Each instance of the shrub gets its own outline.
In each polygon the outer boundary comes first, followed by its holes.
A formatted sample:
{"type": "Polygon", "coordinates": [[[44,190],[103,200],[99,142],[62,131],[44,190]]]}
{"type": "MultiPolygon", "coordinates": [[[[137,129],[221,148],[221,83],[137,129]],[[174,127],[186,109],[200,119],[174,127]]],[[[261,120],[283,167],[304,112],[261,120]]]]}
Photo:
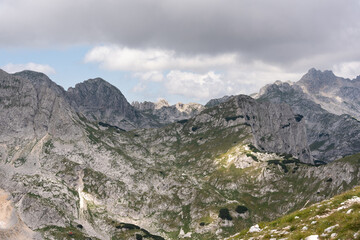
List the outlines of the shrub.
{"type": "Polygon", "coordinates": [[[219,217],[224,220],[226,219],[227,220],[232,220],[232,218],[228,209],[227,208],[223,208],[221,209],[220,209],[219,213],[219,217]]]}
{"type": "Polygon", "coordinates": [[[240,205],[238,205],[235,210],[237,213],[242,214],[248,211],[248,208],[244,206],[240,205]]]}

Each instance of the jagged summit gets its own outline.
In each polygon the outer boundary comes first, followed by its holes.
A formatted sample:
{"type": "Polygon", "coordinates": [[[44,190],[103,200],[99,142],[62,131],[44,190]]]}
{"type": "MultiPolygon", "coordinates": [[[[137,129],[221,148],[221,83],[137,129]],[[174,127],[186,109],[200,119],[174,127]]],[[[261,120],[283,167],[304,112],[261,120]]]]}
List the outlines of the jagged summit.
{"type": "Polygon", "coordinates": [[[310,69],[308,73],[303,76],[296,84],[301,87],[311,100],[319,104],[326,110],[332,113],[339,115],[344,114],[348,114],[360,120],[360,86],[359,82],[355,79],[355,80],[346,79],[341,77],[335,76],[332,71],[321,71],[313,69],[310,69]]]}
{"type": "Polygon", "coordinates": [[[166,99],[160,98],[155,104],[155,109],[159,109],[163,107],[168,107],[170,106],[168,102],[169,101],[164,100],[166,99]]]}
{"type": "Polygon", "coordinates": [[[317,70],[315,68],[311,68],[297,83],[306,87],[308,91],[313,92],[317,92],[323,88],[328,86],[329,85],[335,84],[338,79],[338,77],[334,75],[335,74],[331,71],[327,70],[323,71],[317,70]]]}

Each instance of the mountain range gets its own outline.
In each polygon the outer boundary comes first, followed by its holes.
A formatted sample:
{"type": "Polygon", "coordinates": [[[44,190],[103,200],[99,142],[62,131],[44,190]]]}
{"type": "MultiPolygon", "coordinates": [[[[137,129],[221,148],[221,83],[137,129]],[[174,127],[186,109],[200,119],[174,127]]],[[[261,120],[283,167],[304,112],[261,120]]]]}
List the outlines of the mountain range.
{"type": "Polygon", "coordinates": [[[355,186],[359,180],[360,124],[359,120],[360,98],[360,77],[353,80],[337,77],[331,72],[311,69],[297,83],[291,83],[278,81],[265,87],[251,97],[245,95],[229,96],[211,100],[204,106],[195,103],[170,105],[163,99],[158,102],[128,103],[122,92],[101,78],[87,80],[66,91],[42,73],[27,71],[11,74],[0,70],[0,198],[2,204],[0,210],[0,239],[220,239],[228,237],[260,221],[271,220],[308,205],[331,197],[355,186]]]}

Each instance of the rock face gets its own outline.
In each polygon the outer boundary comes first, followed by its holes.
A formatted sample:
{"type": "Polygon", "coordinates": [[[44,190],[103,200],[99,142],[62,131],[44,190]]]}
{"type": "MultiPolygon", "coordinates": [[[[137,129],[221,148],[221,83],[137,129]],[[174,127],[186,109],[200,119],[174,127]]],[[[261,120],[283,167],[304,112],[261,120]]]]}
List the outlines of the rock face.
{"type": "Polygon", "coordinates": [[[132,105],[138,110],[145,114],[154,118],[162,124],[166,124],[175,122],[181,120],[188,119],[195,116],[205,108],[201,104],[193,103],[186,104],[180,103],[170,106],[166,100],[160,99],[157,103],[149,102],[133,102],[132,105]]]}
{"type": "Polygon", "coordinates": [[[128,130],[139,128],[158,127],[159,123],[151,119],[144,116],[129,104],[124,96],[117,88],[100,78],[90,79],[82,83],[76,84],[75,88],[68,88],[67,95],[76,111],[80,112],[86,116],[89,120],[96,121],[100,121],[128,130]]]}
{"type": "Polygon", "coordinates": [[[306,135],[305,122],[297,115],[293,113],[289,105],[281,103],[279,104],[275,104],[268,102],[260,103],[245,95],[241,95],[233,98],[230,102],[234,101],[237,108],[237,115],[233,117],[243,118],[246,123],[251,126],[254,139],[254,145],[260,149],[266,151],[278,153],[286,153],[291,154],[306,163],[313,163],[308,144],[306,135]]]}
{"type": "Polygon", "coordinates": [[[73,112],[65,97],[65,91],[59,86],[54,83],[43,74],[29,71],[25,71],[12,75],[6,73],[2,71],[0,73],[0,100],[1,104],[0,107],[3,118],[0,124],[0,134],[3,141],[10,141],[19,138],[29,139],[34,138],[41,137],[48,133],[56,137],[67,139],[73,139],[77,137],[81,134],[82,130],[72,123],[78,119],[77,115],[73,112]]]}
{"type": "MultiPolygon", "coordinates": [[[[310,146],[311,154],[315,160],[329,162],[344,156],[360,152],[360,122],[354,118],[348,115],[337,115],[329,112],[323,108],[323,105],[317,104],[314,100],[314,96],[304,89],[304,82],[309,82],[309,78],[313,79],[312,73],[319,77],[319,84],[309,83],[308,88],[315,92],[319,92],[319,86],[323,86],[325,80],[329,78],[329,84],[338,81],[338,78],[328,71],[323,74],[315,70],[310,70],[302,79],[299,83],[292,84],[290,83],[284,83],[279,81],[274,84],[268,85],[261,89],[259,93],[256,97],[261,101],[270,101],[274,103],[286,103],[290,105],[295,114],[298,114],[299,119],[303,117],[306,124],[307,139],[310,146]]],[[[326,94],[324,86],[321,93],[326,94]]],[[[353,88],[360,93],[360,91],[353,88]]]]}

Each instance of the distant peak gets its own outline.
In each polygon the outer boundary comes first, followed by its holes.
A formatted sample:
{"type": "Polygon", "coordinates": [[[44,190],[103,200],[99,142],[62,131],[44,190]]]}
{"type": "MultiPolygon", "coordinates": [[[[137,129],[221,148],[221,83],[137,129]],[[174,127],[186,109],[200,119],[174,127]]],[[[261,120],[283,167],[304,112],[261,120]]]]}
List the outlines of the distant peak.
{"type": "Polygon", "coordinates": [[[44,78],[49,79],[49,77],[45,74],[44,73],[30,70],[22,70],[24,71],[17,72],[12,75],[17,76],[26,77],[31,79],[36,78],[44,78]]]}
{"type": "Polygon", "coordinates": [[[89,79],[83,82],[84,83],[98,83],[96,84],[103,83],[108,83],[107,81],[99,77],[91,79],[89,79]]]}
{"type": "MultiPolygon", "coordinates": [[[[99,77],[95,78],[89,79],[75,85],[75,88],[84,88],[82,87],[98,88],[100,86],[107,86],[111,88],[116,88],[116,87],[110,84],[110,83],[103,79],[99,77]]],[[[70,87],[69,90],[73,89],[74,88],[70,87]]]]}
{"type": "Polygon", "coordinates": [[[325,71],[318,70],[314,68],[312,68],[308,70],[307,74],[304,75],[322,75],[335,76],[333,72],[330,70],[323,70],[325,71]]]}
{"type": "Polygon", "coordinates": [[[312,68],[308,70],[308,73],[315,72],[319,71],[318,70],[314,68],[312,68]]]}
{"type": "Polygon", "coordinates": [[[331,70],[327,70],[321,71],[320,69],[312,68],[311,68],[307,71],[310,72],[325,73],[329,72],[332,73],[332,71],[331,70]]]}
{"type": "Polygon", "coordinates": [[[159,109],[163,107],[166,107],[171,106],[169,104],[165,99],[161,98],[154,104],[156,105],[156,109],[159,109]]]}
{"type": "Polygon", "coordinates": [[[306,83],[315,82],[328,83],[333,81],[337,78],[331,70],[320,71],[322,70],[316,70],[315,68],[311,68],[300,80],[299,83],[306,83]]]}

